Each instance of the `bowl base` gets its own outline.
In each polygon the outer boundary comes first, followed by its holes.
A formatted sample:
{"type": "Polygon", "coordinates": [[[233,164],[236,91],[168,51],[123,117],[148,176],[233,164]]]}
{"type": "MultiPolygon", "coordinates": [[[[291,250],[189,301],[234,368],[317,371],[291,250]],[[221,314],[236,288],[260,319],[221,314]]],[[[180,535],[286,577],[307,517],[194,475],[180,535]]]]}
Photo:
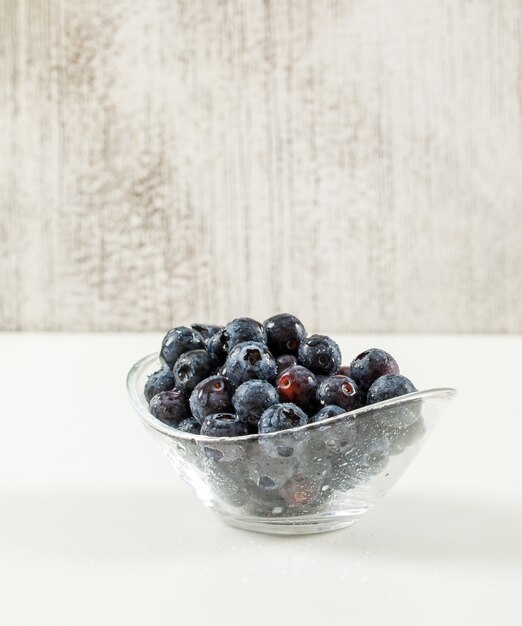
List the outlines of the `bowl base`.
{"type": "Polygon", "coordinates": [[[327,519],[323,517],[319,518],[304,518],[301,520],[295,517],[289,518],[280,518],[276,519],[255,517],[251,518],[246,517],[240,518],[232,516],[224,515],[220,512],[218,515],[224,522],[231,526],[245,530],[267,534],[288,535],[304,535],[330,532],[343,529],[352,525],[360,519],[360,515],[351,517],[346,516],[327,519]]]}

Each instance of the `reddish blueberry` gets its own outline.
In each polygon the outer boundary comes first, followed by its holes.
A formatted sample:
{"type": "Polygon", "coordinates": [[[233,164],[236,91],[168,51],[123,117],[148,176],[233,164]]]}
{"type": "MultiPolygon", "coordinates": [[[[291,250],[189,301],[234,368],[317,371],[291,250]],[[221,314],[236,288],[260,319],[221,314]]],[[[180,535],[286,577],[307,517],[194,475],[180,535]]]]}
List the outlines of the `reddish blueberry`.
{"type": "Polygon", "coordinates": [[[284,370],[277,378],[276,384],[281,401],[293,403],[298,406],[306,412],[313,410],[315,406],[317,387],[317,382],[313,373],[306,368],[300,365],[295,365],[284,370]]]}

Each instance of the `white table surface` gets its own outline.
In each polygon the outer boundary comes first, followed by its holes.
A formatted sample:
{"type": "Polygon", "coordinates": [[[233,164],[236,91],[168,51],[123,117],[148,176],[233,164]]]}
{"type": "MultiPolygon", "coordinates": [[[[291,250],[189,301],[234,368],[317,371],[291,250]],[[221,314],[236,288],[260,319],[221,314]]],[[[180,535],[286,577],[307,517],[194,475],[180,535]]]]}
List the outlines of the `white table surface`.
{"type": "Polygon", "coordinates": [[[519,396],[522,386],[522,337],[337,336],[345,355],[353,356],[370,345],[389,349],[418,387],[455,386],[460,394],[406,474],[374,510],[351,528],[324,535],[283,538],[230,529],[195,499],[160,454],[128,404],[124,382],[127,370],[137,358],[158,348],[159,334],[0,334],[0,625],[5,626],[55,626],[165,624],[347,624],[478,625],[521,624],[522,558],[522,411],[519,396]]]}

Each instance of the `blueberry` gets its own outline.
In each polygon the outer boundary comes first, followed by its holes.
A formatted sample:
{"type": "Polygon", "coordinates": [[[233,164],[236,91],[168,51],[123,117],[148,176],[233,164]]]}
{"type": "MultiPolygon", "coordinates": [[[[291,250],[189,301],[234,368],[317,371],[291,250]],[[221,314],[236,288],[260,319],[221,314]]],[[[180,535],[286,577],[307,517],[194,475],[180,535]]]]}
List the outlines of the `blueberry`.
{"type": "Polygon", "coordinates": [[[384,428],[380,422],[368,416],[360,416],[356,421],[356,429],[357,435],[355,445],[345,456],[346,463],[348,461],[347,473],[357,480],[367,480],[371,477],[383,471],[388,462],[390,449],[390,443],[384,428]]]}
{"type": "Polygon", "coordinates": [[[217,368],[215,375],[219,376],[226,377],[226,368],[225,364],[224,364],[217,368]]]}
{"type": "Polygon", "coordinates": [[[152,415],[161,421],[171,426],[177,427],[185,418],[189,417],[189,407],[186,395],[181,389],[175,388],[169,391],[163,391],[153,397],[149,404],[149,410],[152,415]]]}
{"type": "Polygon", "coordinates": [[[279,374],[287,368],[297,364],[297,358],[293,355],[288,354],[284,354],[276,357],[277,374],[279,374]]]}
{"type": "MultiPolygon", "coordinates": [[[[402,396],[416,391],[416,389],[411,381],[407,378],[399,374],[389,374],[379,378],[373,383],[368,391],[367,400],[368,405],[402,396]]],[[[413,400],[380,409],[378,416],[382,423],[394,428],[405,428],[410,426],[419,419],[421,413],[422,401],[417,401],[413,400]]]]}
{"type": "Polygon", "coordinates": [[[256,446],[249,457],[248,463],[246,468],[249,479],[264,490],[271,490],[280,487],[291,478],[297,465],[297,459],[294,457],[285,457],[279,456],[276,458],[266,455],[260,446],[256,446]]]}
{"type": "Polygon", "coordinates": [[[401,428],[389,428],[385,429],[386,435],[390,442],[390,455],[395,455],[400,454],[408,447],[416,443],[423,437],[426,431],[424,420],[420,417],[408,426],[401,428]]]}
{"type": "Polygon", "coordinates": [[[338,406],[332,405],[327,405],[318,411],[315,415],[311,417],[310,422],[316,422],[332,417],[345,413],[346,413],[346,410],[338,406]]]}
{"type": "Polygon", "coordinates": [[[226,375],[233,385],[237,386],[249,379],[254,379],[273,380],[276,375],[276,364],[273,357],[264,344],[256,342],[243,342],[236,345],[229,354],[226,361],[226,375]]]}
{"type": "Polygon", "coordinates": [[[201,435],[215,437],[231,437],[242,436],[248,434],[248,427],[238,416],[230,413],[216,413],[207,416],[204,420],[201,429],[201,435]]]}
{"type": "MultiPolygon", "coordinates": [[[[262,434],[283,431],[307,424],[309,420],[307,415],[298,407],[291,403],[278,403],[266,409],[262,415],[258,424],[258,432],[262,434]]],[[[305,446],[306,442],[305,433],[283,432],[281,436],[261,438],[259,441],[259,445],[265,455],[273,458],[297,456],[301,453],[305,446]]]]}
{"type": "Polygon", "coordinates": [[[214,413],[229,412],[233,410],[231,399],[233,392],[231,385],[225,377],[219,376],[212,376],[198,383],[190,396],[190,407],[194,418],[201,424],[207,416],[214,413]]]}
{"type": "Polygon", "coordinates": [[[367,404],[372,404],[400,396],[417,391],[412,382],[404,376],[399,374],[388,374],[380,377],[372,383],[368,391],[367,398],[367,404]]]}
{"type": "Polygon", "coordinates": [[[305,328],[298,318],[290,314],[282,313],[269,318],[263,323],[266,330],[268,347],[275,356],[286,354],[297,354],[298,349],[301,342],[306,336],[305,328]]]}
{"type": "Polygon", "coordinates": [[[302,507],[313,503],[319,495],[321,487],[322,481],[313,476],[311,476],[305,471],[298,471],[292,478],[279,489],[279,493],[286,502],[291,505],[297,507],[302,507]]]}
{"type": "MultiPolygon", "coordinates": [[[[328,426],[323,429],[320,428],[314,431],[313,438],[309,444],[309,450],[330,456],[339,453],[346,453],[353,448],[356,441],[357,434],[356,427],[356,418],[352,416],[346,416],[344,409],[342,415],[338,412],[341,407],[331,406],[329,411],[325,411],[324,417],[317,419],[315,415],[312,419],[316,422],[319,422],[330,417],[334,417],[341,416],[341,419],[337,420],[333,426],[328,426]]],[[[319,413],[327,408],[325,406],[319,413]]]]}
{"type": "Polygon", "coordinates": [[[300,454],[298,460],[298,465],[293,475],[285,485],[279,489],[280,495],[291,505],[299,508],[308,505],[312,505],[317,502],[320,494],[330,490],[329,479],[332,469],[330,460],[324,455],[318,454],[308,449],[300,454]]]}
{"type": "Polygon", "coordinates": [[[306,412],[314,411],[316,407],[316,400],[317,382],[313,373],[306,368],[300,365],[295,365],[284,370],[277,378],[276,385],[282,402],[293,403],[306,412]]]}
{"type": "Polygon", "coordinates": [[[180,356],[184,353],[192,350],[205,349],[205,343],[201,334],[192,328],[181,326],[168,331],[163,340],[160,355],[160,359],[162,363],[172,368],[180,356]]]}
{"type": "Polygon", "coordinates": [[[246,342],[255,342],[266,343],[267,337],[265,329],[262,324],[248,317],[241,317],[229,322],[224,328],[224,336],[226,339],[226,348],[229,353],[235,345],[246,342]]]}
{"type": "Polygon", "coordinates": [[[175,385],[173,373],[169,367],[164,367],[150,375],[144,387],[144,396],[149,403],[153,396],[163,391],[171,390],[175,385]]]}
{"type": "Polygon", "coordinates": [[[322,406],[331,405],[336,405],[341,407],[346,411],[351,411],[363,405],[364,396],[360,393],[356,384],[351,378],[340,375],[334,375],[324,380],[318,388],[317,397],[322,406]]]}
{"type": "Polygon", "coordinates": [[[177,427],[180,431],[191,434],[200,434],[201,427],[198,421],[194,417],[190,417],[183,420],[177,427]]]}
{"type": "Polygon", "coordinates": [[[227,357],[227,353],[226,346],[227,341],[224,329],[220,329],[207,340],[207,350],[217,365],[221,365],[224,364],[227,357]]]}
{"type": "Polygon", "coordinates": [[[360,462],[363,452],[360,447],[365,445],[360,439],[359,419],[355,418],[348,418],[340,421],[336,427],[335,432],[335,439],[331,441],[334,445],[329,448],[332,467],[332,471],[329,480],[329,484],[334,490],[346,492],[352,489],[363,481],[368,478],[367,474],[362,469],[360,462]]]}
{"type": "Polygon", "coordinates": [[[256,426],[263,412],[270,406],[279,402],[279,398],[277,390],[268,382],[263,380],[248,380],[239,386],[232,398],[232,403],[238,416],[244,421],[248,423],[256,426]]]}
{"type": "Polygon", "coordinates": [[[191,328],[200,333],[204,340],[207,341],[215,334],[220,330],[222,330],[220,326],[205,324],[197,323],[193,323],[195,324],[191,324],[191,328]]]}
{"type": "Polygon", "coordinates": [[[337,373],[344,376],[350,377],[350,366],[346,365],[341,365],[337,373]]]}
{"type": "Polygon", "coordinates": [[[327,378],[331,377],[329,375],[317,374],[315,374],[315,376],[319,387],[327,378]]]}
{"type": "Polygon", "coordinates": [[[250,480],[248,486],[248,491],[249,495],[248,502],[244,507],[245,511],[251,515],[267,518],[284,516],[287,512],[288,506],[287,502],[280,496],[277,489],[266,489],[264,482],[261,486],[257,481],[250,480]]]}
{"type": "Polygon", "coordinates": [[[350,366],[350,376],[356,383],[362,392],[367,392],[372,383],[380,377],[387,374],[395,374],[399,373],[399,368],[397,363],[390,354],[380,349],[369,349],[357,356],[352,362],[350,366]]]}
{"type": "Polygon", "coordinates": [[[270,433],[288,429],[307,424],[309,420],[307,415],[297,405],[290,403],[279,403],[271,406],[264,411],[258,423],[258,429],[259,433],[270,433]]]}
{"type": "Polygon", "coordinates": [[[213,369],[213,362],[211,357],[206,350],[199,349],[190,351],[185,353],[179,357],[174,366],[173,370],[176,386],[183,389],[190,394],[196,385],[203,380],[209,377],[213,369]]]}
{"type": "Polygon", "coordinates": [[[298,362],[311,370],[315,374],[331,374],[336,373],[341,364],[341,353],[338,344],[329,337],[322,335],[313,335],[303,340],[300,345],[298,353],[298,362]]]}

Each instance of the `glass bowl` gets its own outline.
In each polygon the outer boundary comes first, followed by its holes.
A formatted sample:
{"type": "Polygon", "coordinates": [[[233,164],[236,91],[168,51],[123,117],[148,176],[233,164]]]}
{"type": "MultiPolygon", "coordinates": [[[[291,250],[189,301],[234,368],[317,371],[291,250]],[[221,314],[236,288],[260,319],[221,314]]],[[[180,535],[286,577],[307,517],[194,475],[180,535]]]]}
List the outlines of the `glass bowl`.
{"type": "Polygon", "coordinates": [[[304,534],[330,531],[349,526],[360,519],[389,489],[408,467],[437,418],[456,393],[455,389],[443,388],[417,392],[365,407],[314,423],[275,433],[225,438],[208,437],[183,433],[161,422],[149,413],[143,390],[147,377],[161,366],[157,355],[153,354],[140,359],[129,371],[127,383],[130,400],[148,431],[154,436],[169,461],[202,502],[230,525],[254,531],[281,534],[304,534]]]}

